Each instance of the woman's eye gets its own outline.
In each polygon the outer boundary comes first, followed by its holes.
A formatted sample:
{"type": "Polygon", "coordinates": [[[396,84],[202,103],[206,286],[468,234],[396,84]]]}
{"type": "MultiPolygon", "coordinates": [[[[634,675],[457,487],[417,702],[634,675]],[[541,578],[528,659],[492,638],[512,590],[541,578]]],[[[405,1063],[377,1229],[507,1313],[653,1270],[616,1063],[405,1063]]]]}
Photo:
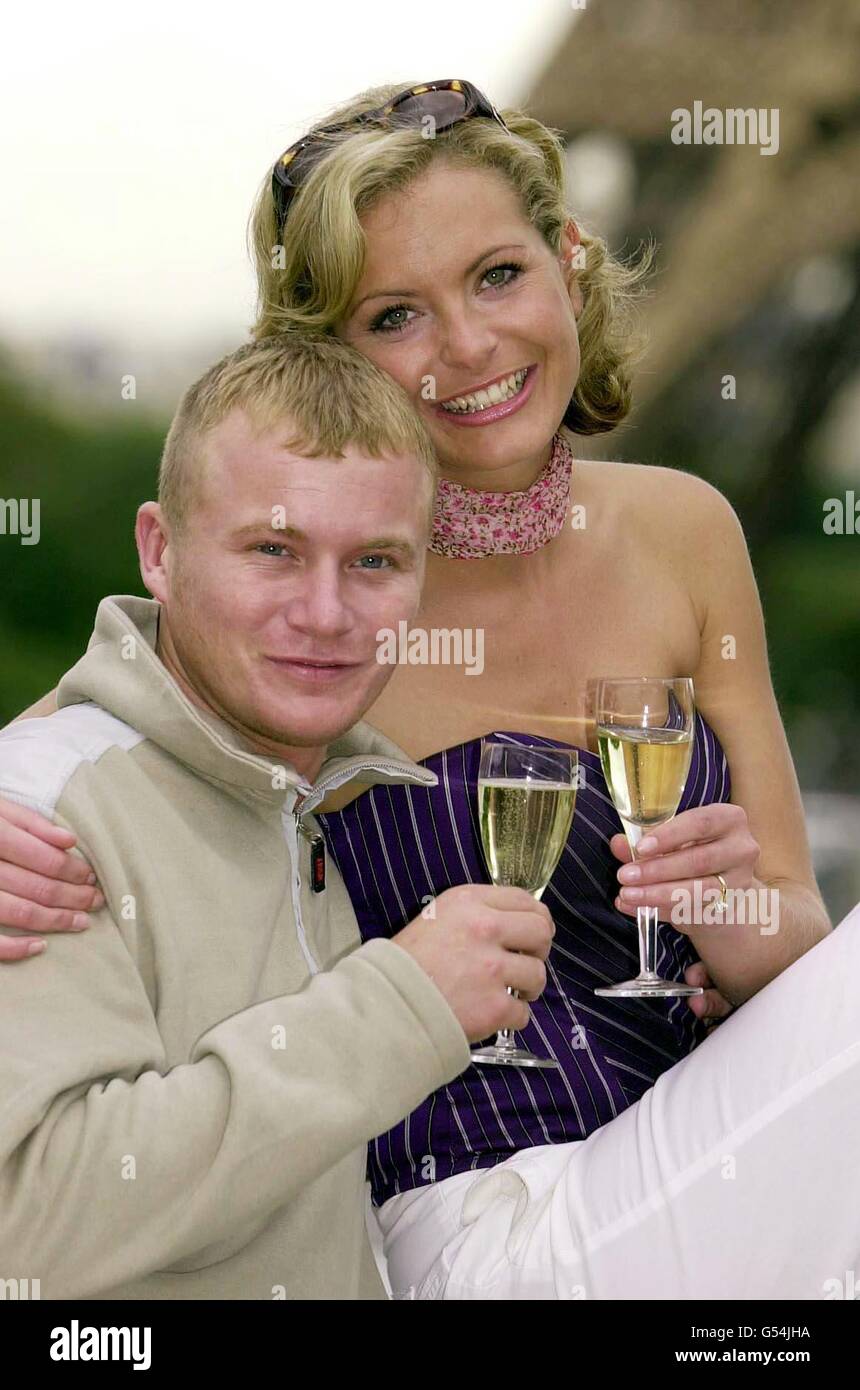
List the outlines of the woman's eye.
{"type": "Polygon", "coordinates": [[[262,543],[254,547],[256,551],[264,555],[277,557],[287,553],[286,547],[278,543],[273,543],[262,543]]]}
{"type": "MultiPolygon", "coordinates": [[[[396,304],[384,310],[371,321],[370,328],[372,332],[381,334],[402,331],[418,315],[405,304],[396,304]]],[[[489,268],[482,277],[482,284],[489,281],[488,288],[502,288],[512,283],[525,269],[520,263],[509,262],[497,265],[489,268]]]]}
{"type": "Polygon", "coordinates": [[[523,269],[522,265],[515,263],[501,263],[488,269],[484,274],[481,281],[490,281],[490,288],[506,286],[516,279],[523,269]]]}
{"type": "Polygon", "coordinates": [[[371,323],[371,330],[375,332],[395,332],[405,327],[409,320],[406,316],[411,312],[407,305],[395,305],[381,312],[371,323]]]}

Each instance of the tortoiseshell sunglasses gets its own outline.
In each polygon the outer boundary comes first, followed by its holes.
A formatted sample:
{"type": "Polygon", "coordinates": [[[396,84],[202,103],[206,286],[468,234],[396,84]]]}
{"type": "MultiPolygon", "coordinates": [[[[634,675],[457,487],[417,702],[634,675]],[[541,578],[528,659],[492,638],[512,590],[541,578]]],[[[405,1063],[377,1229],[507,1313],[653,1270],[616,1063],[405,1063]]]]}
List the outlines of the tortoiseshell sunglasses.
{"type": "Polygon", "coordinates": [[[432,118],[434,133],[447,130],[461,121],[475,117],[489,117],[507,129],[506,123],[486,96],[472,84],[465,80],[451,79],[417,85],[400,93],[379,108],[359,114],[349,121],[316,128],[286,150],[273,167],[272,192],[278,217],[279,236],[282,232],[293,195],[330,145],[319,137],[370,124],[386,126],[420,126],[425,118],[432,118]]]}

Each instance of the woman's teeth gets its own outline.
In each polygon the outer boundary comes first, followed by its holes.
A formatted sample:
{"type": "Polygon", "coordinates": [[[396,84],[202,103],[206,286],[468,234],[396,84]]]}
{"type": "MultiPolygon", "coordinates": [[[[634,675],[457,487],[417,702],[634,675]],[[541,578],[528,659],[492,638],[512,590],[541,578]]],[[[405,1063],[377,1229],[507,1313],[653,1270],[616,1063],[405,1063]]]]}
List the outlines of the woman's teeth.
{"type": "Polygon", "coordinates": [[[442,404],[442,409],[454,413],[472,413],[484,410],[493,405],[512,399],[521,391],[526,378],[528,369],[520,370],[476,393],[457,397],[442,404]]]}

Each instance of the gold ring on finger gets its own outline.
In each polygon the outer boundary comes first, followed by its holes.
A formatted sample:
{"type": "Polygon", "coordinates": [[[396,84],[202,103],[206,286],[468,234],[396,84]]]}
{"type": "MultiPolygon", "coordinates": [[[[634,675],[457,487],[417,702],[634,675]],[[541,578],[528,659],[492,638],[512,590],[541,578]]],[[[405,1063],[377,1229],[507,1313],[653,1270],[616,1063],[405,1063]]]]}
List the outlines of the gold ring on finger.
{"type": "Polygon", "coordinates": [[[719,901],[716,905],[716,910],[721,913],[725,911],[727,906],[727,900],[728,886],[725,877],[721,874],[717,872],[716,877],[720,886],[720,897],[719,901]]]}

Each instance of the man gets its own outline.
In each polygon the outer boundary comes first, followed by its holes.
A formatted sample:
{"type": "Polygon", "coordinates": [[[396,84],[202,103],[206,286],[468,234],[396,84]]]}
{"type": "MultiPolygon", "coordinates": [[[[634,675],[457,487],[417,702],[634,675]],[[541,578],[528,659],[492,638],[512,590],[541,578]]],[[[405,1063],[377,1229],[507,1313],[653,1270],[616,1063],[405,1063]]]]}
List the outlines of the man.
{"type": "Polygon", "coordinates": [[[154,599],[104,599],[87,653],[61,681],[57,714],[12,725],[0,737],[0,795],[43,812],[75,833],[107,897],[86,937],[54,937],[44,954],[0,976],[0,1276],[40,1279],[43,1298],[344,1298],[385,1296],[364,1228],[364,1145],[469,1065],[469,1042],[526,1021],[527,1006],[506,994],[507,984],[537,998],[553,929],[547,910],[521,890],[466,885],[439,896],[433,920],[416,919],[395,938],[361,944],[345,889],[324,855],[312,813],[329,791],[350,779],[434,784],[435,778],[358,720],[392,670],[376,660],[376,634],[416,615],[433,493],[432,448],[405,395],[370,363],[339,343],[268,341],[241,349],[210,369],[182,400],[165,445],[158,502],[139,508],[137,534],[142,576],[154,599]]]}

